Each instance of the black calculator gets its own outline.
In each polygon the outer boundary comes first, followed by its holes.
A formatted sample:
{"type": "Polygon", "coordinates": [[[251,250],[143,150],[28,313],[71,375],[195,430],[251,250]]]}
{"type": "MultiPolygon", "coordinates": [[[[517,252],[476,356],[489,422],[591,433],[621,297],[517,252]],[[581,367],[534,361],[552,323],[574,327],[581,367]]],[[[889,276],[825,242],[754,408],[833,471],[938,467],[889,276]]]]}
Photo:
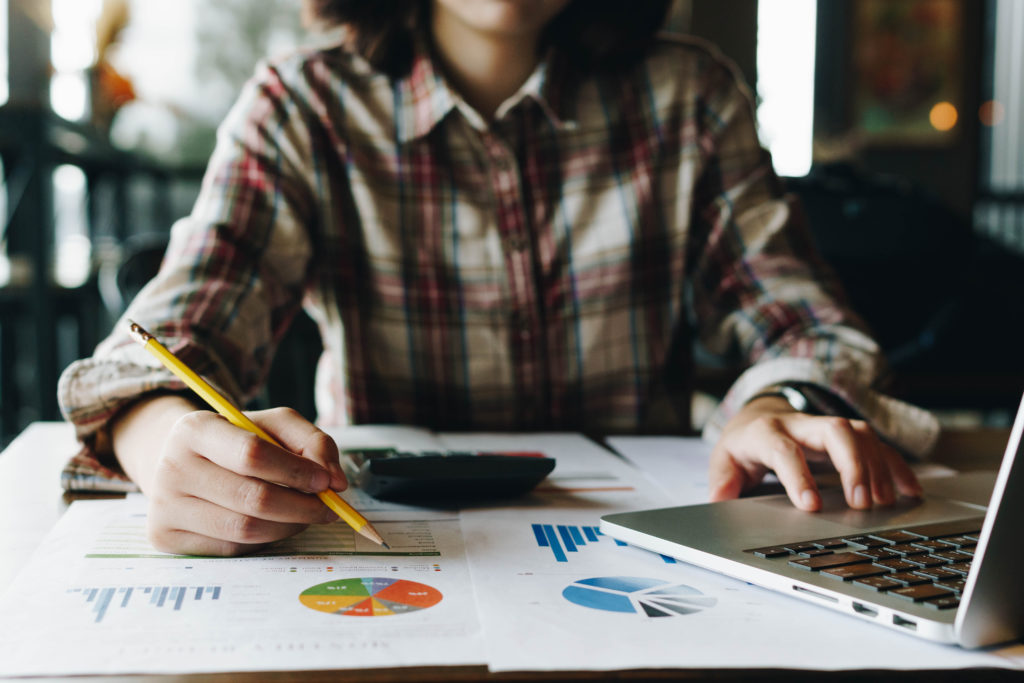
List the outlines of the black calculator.
{"type": "Polygon", "coordinates": [[[514,496],[531,490],[554,469],[555,459],[539,452],[407,451],[391,448],[359,448],[342,450],[341,463],[350,482],[378,499],[400,501],[476,500],[514,496]]]}

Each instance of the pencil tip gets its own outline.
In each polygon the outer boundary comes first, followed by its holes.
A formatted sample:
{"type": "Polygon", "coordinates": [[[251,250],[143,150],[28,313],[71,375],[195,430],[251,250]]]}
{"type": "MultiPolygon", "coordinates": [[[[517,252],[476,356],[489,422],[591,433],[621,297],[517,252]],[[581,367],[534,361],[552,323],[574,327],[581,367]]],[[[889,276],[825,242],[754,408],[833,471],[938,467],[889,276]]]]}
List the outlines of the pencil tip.
{"type": "Polygon", "coordinates": [[[385,549],[390,550],[391,548],[391,546],[387,543],[383,541],[381,541],[381,544],[385,549]]]}
{"type": "Polygon", "coordinates": [[[152,337],[141,325],[129,319],[126,319],[129,325],[129,334],[134,340],[143,345],[145,345],[152,337]]]}

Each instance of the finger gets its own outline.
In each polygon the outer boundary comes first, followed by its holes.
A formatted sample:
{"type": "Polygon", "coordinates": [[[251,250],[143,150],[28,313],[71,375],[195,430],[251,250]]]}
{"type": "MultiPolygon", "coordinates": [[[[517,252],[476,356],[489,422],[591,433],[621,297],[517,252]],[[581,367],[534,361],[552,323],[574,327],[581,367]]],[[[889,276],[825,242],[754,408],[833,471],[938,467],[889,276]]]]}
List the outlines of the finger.
{"type": "Polygon", "coordinates": [[[856,509],[867,509],[871,507],[871,489],[870,470],[866,459],[869,455],[861,452],[858,442],[858,437],[849,419],[834,417],[795,416],[787,424],[790,434],[804,446],[827,452],[839,473],[847,504],[856,509]]]}
{"type": "Polygon", "coordinates": [[[339,463],[339,452],[336,444],[332,438],[303,417],[300,413],[290,408],[277,408],[268,410],[251,412],[249,416],[274,437],[288,450],[318,463],[331,473],[330,489],[339,491],[347,488],[348,483],[339,463]]]}
{"type": "Polygon", "coordinates": [[[858,452],[862,453],[868,469],[868,477],[871,487],[871,498],[874,503],[880,505],[891,505],[895,500],[895,494],[893,484],[893,475],[890,469],[888,460],[883,457],[881,451],[882,444],[874,432],[866,422],[859,420],[855,420],[850,423],[854,431],[858,452]]]}
{"type": "Polygon", "coordinates": [[[802,448],[785,430],[785,421],[773,417],[758,428],[760,433],[758,451],[765,464],[773,470],[785,489],[792,503],[800,509],[807,511],[818,511],[821,507],[821,499],[802,448]]]}
{"type": "Polygon", "coordinates": [[[315,496],[277,485],[257,478],[240,475],[225,469],[203,457],[194,457],[188,468],[187,476],[172,475],[175,479],[169,483],[182,494],[205,500],[237,513],[277,522],[305,524],[316,524],[337,521],[337,516],[315,496]]]}
{"type": "Polygon", "coordinates": [[[205,418],[193,418],[194,413],[182,418],[196,424],[187,425],[188,445],[191,451],[230,471],[308,492],[326,491],[331,476],[325,468],[311,460],[290,452],[228,422],[225,418],[207,413],[205,418]]]}
{"type": "Polygon", "coordinates": [[[709,466],[709,493],[711,502],[738,498],[743,491],[756,483],[749,481],[744,469],[737,464],[726,450],[716,450],[712,456],[709,466]]]}
{"type": "Polygon", "coordinates": [[[154,528],[175,531],[185,531],[220,540],[245,545],[268,544],[294,535],[307,528],[306,524],[276,522],[238,513],[197,498],[184,497],[176,500],[173,505],[155,505],[150,508],[150,523],[154,528]]]}
{"type": "Polygon", "coordinates": [[[891,446],[883,442],[880,446],[882,457],[886,459],[894,482],[898,491],[905,496],[917,498],[923,496],[923,490],[917,477],[900,452],[891,446]]]}

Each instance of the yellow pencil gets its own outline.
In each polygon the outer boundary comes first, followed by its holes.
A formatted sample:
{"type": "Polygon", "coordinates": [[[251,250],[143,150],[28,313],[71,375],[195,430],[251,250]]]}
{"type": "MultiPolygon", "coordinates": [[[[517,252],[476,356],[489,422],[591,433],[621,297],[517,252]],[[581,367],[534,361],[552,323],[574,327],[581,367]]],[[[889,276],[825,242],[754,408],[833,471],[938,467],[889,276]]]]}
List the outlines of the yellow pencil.
{"type": "MultiPolygon", "coordinates": [[[[284,447],[246,416],[228,400],[186,365],[141,326],[129,320],[131,337],[142,345],[216,411],[237,427],[244,429],[275,445],[284,447]]],[[[335,491],[329,489],[317,494],[326,505],[358,533],[380,545],[390,549],[369,521],[338,495],[335,491]]]]}

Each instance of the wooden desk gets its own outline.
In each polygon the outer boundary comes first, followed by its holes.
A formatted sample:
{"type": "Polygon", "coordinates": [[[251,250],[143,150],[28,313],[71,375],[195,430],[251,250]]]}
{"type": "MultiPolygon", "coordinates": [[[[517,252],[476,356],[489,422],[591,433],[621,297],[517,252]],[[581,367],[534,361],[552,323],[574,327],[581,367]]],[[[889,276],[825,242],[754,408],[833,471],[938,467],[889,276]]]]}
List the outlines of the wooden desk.
{"type": "MultiPolygon", "coordinates": [[[[30,425],[0,456],[0,592],[7,587],[69,504],[61,491],[59,475],[64,463],[76,449],[71,427],[65,423],[49,422],[30,425]]],[[[278,672],[251,674],[204,674],[160,676],[160,680],[197,682],[204,681],[342,681],[396,682],[531,681],[634,681],[709,680],[818,681],[823,672],[807,671],[696,670],[647,670],[602,672],[510,673],[492,674],[481,666],[400,669],[278,672]]],[[[945,432],[940,440],[934,460],[965,471],[994,467],[1000,461],[1009,430],[984,429],[945,432]]],[[[911,671],[911,678],[930,681],[1005,681],[1022,679],[1021,671],[969,670],[965,671],[911,671]]],[[[829,679],[848,681],[864,680],[867,671],[842,671],[829,673],[829,679]]],[[[907,672],[881,671],[870,673],[872,680],[906,680],[907,672]]],[[[155,680],[156,676],[104,676],[91,679],[116,681],[155,680]]]]}

